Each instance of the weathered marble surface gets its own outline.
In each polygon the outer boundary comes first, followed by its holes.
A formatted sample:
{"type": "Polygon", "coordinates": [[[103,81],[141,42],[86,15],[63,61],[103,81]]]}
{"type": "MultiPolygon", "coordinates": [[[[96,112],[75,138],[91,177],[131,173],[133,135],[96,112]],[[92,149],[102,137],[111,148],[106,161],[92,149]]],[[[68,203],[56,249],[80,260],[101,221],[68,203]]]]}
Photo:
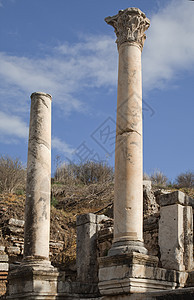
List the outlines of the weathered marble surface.
{"type": "Polygon", "coordinates": [[[148,28],[150,23],[143,12],[136,8],[128,8],[120,12],[115,16],[106,18],[105,21],[114,27],[117,38],[117,42],[119,54],[118,84],[117,105],[117,121],[116,138],[115,161],[115,188],[114,211],[114,242],[112,247],[109,252],[109,255],[113,255],[135,251],[145,253],[147,252],[143,244],[143,192],[142,185],[143,175],[142,132],[142,83],[141,60],[141,53],[145,38],[145,32],[148,28]]]}
{"type": "Polygon", "coordinates": [[[103,220],[110,219],[104,215],[97,215],[90,213],[88,214],[83,214],[78,216],[76,221],[77,229],[77,237],[76,254],[77,276],[77,281],[81,283],[98,283],[98,267],[97,258],[98,254],[97,243],[97,237],[98,229],[100,225],[98,224],[103,220]]]}
{"type": "MultiPolygon", "coordinates": [[[[16,300],[21,299],[56,299],[57,293],[57,279],[59,275],[57,270],[52,266],[49,260],[50,217],[50,192],[51,170],[51,95],[39,92],[31,94],[31,104],[30,123],[29,136],[28,153],[27,176],[26,194],[25,217],[24,244],[24,257],[21,264],[10,272],[8,277],[9,281],[9,295],[6,299],[12,299],[16,300]]],[[[12,220],[14,224],[19,223],[12,220]]]]}
{"type": "Polygon", "coordinates": [[[193,200],[183,193],[184,192],[176,191],[175,192],[164,194],[158,197],[160,205],[159,236],[159,245],[160,249],[162,266],[167,269],[182,270],[190,270],[194,267],[193,262],[193,210],[192,206],[193,200]]]}
{"type": "Polygon", "coordinates": [[[131,293],[138,293],[149,292],[158,290],[162,290],[173,289],[180,287],[184,287],[187,279],[188,274],[186,272],[182,272],[173,270],[168,270],[161,268],[157,266],[158,262],[158,258],[138,253],[133,252],[128,254],[122,255],[117,255],[109,257],[105,257],[99,258],[99,288],[102,295],[127,295],[131,293]]]}
{"type": "Polygon", "coordinates": [[[158,196],[158,201],[160,206],[164,206],[176,204],[180,204],[186,206],[192,206],[194,210],[194,199],[193,199],[181,191],[175,191],[173,192],[172,192],[164,194],[158,196]]]}
{"type": "Polygon", "coordinates": [[[148,29],[150,25],[150,21],[140,9],[132,7],[133,8],[128,8],[124,10],[120,10],[118,14],[114,16],[105,18],[106,22],[114,27],[117,38],[116,43],[117,41],[118,47],[123,43],[126,42],[132,42],[130,43],[136,42],[142,50],[146,36],[144,32],[148,29]]]}
{"type": "Polygon", "coordinates": [[[50,224],[50,192],[51,170],[51,96],[47,94],[38,92],[31,95],[31,102],[30,125],[29,135],[28,154],[27,174],[26,195],[25,218],[24,256],[24,259],[35,258],[49,259],[49,246],[50,224]]]}

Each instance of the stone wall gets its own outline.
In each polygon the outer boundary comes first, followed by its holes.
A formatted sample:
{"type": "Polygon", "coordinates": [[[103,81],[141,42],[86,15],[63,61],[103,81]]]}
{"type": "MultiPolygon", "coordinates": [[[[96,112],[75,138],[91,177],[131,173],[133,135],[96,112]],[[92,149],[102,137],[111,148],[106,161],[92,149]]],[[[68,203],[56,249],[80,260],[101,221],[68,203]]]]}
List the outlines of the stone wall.
{"type": "MultiPolygon", "coordinates": [[[[6,293],[7,287],[7,281],[8,271],[16,268],[21,261],[23,257],[24,241],[24,221],[12,218],[7,221],[1,229],[0,252],[0,298],[6,293]]],[[[64,241],[58,241],[50,240],[50,257],[53,264],[60,265],[60,258],[63,253],[64,241]]],[[[61,270],[61,277],[65,273],[61,270]]],[[[67,279],[68,274],[66,274],[67,279]]]]}
{"type": "MultiPolygon", "coordinates": [[[[160,257],[160,254],[158,242],[158,225],[160,214],[160,208],[158,203],[154,192],[151,187],[151,181],[144,181],[143,187],[144,211],[144,230],[143,234],[145,246],[147,248],[149,255],[157,256],[160,257]]],[[[111,247],[113,238],[113,219],[109,218],[108,220],[103,220],[100,225],[100,228],[98,232],[98,252],[99,250],[98,257],[106,256],[108,252],[111,247]]],[[[157,190],[156,194],[160,194],[157,190]]]]}
{"type": "MultiPolygon", "coordinates": [[[[59,299],[67,296],[71,299],[84,299],[84,294],[88,297],[94,295],[97,299],[99,294],[98,285],[98,263],[97,258],[106,256],[112,244],[113,236],[113,219],[104,215],[86,214],[77,217],[77,269],[75,268],[70,273],[61,269],[59,274],[58,285],[59,299]]],[[[166,194],[158,190],[154,193],[151,189],[148,183],[144,187],[144,240],[145,246],[148,250],[149,255],[155,256],[159,258],[159,266],[163,267],[164,260],[161,260],[161,256],[159,244],[159,226],[162,226],[160,219],[161,210],[168,210],[168,205],[185,205],[184,211],[187,210],[184,214],[185,221],[184,222],[185,247],[188,247],[188,240],[192,233],[187,218],[191,217],[188,213],[192,212],[193,200],[186,197],[183,193],[175,192],[166,194]],[[189,212],[187,207],[190,207],[189,212]]],[[[23,247],[24,221],[10,218],[4,226],[2,234],[4,245],[0,246],[0,296],[4,294],[6,290],[6,285],[8,269],[8,255],[9,259],[10,268],[14,268],[21,261],[23,253],[23,247]]],[[[64,252],[63,247],[63,241],[50,241],[50,253],[51,261],[56,262],[57,257],[64,252]]],[[[193,286],[194,282],[194,272],[190,272],[189,277],[188,286],[193,286]]],[[[187,269],[188,261],[188,257],[184,257],[184,263],[187,269]]],[[[190,252],[188,248],[187,255],[190,252]]],[[[175,214],[177,210],[173,210],[175,214]]]]}
{"type": "MultiPolygon", "coordinates": [[[[149,254],[155,256],[160,256],[160,254],[158,242],[158,229],[159,213],[152,215],[144,219],[144,240],[145,246],[148,250],[149,254]]],[[[98,255],[99,257],[106,256],[108,252],[111,247],[113,238],[113,219],[109,219],[100,223],[101,227],[98,232],[98,255]]]]}
{"type": "MultiPolygon", "coordinates": [[[[159,267],[166,267],[179,270],[181,268],[188,270],[190,270],[194,267],[193,262],[193,218],[194,200],[190,198],[180,191],[173,191],[175,192],[159,190],[154,192],[148,182],[144,186],[144,225],[143,229],[144,243],[149,255],[156,256],[159,258],[159,267]]],[[[113,236],[113,219],[110,218],[102,222],[98,234],[98,256],[101,257],[106,256],[112,244],[113,236]]]]}
{"type": "MultiPolygon", "coordinates": [[[[3,229],[2,229],[0,245],[0,252],[4,254],[7,254],[9,258],[9,265],[10,263],[13,268],[12,264],[15,264],[20,263],[23,257],[24,241],[24,222],[25,221],[12,218],[11,217],[4,225],[3,229]]],[[[63,252],[64,245],[64,241],[58,241],[50,240],[50,258],[53,263],[57,265],[61,264],[60,263],[60,256],[63,252]]]]}
{"type": "Polygon", "coordinates": [[[8,272],[0,272],[0,299],[6,299],[5,296],[7,288],[7,280],[8,272]]]}
{"type": "Polygon", "coordinates": [[[8,268],[9,268],[8,263],[8,256],[4,254],[2,254],[4,249],[4,247],[1,247],[0,254],[0,295],[1,299],[5,299],[2,297],[5,295],[7,288],[7,284],[8,268]]]}

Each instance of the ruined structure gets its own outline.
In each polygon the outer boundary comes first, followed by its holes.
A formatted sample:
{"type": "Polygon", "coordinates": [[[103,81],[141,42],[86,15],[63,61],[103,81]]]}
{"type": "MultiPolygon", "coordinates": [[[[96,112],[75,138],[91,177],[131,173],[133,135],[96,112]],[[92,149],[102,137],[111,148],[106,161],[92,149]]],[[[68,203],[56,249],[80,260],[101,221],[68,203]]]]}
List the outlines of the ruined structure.
{"type": "MultiPolygon", "coordinates": [[[[116,147],[115,158],[115,191],[114,214],[114,237],[112,246],[108,257],[101,257],[99,260],[99,285],[100,293],[105,297],[101,299],[118,299],[122,295],[128,297],[130,293],[150,292],[157,290],[172,289],[178,287],[184,287],[186,281],[187,275],[184,268],[163,269],[159,267],[159,262],[158,257],[148,255],[143,243],[143,201],[142,180],[143,176],[142,171],[142,92],[141,69],[141,52],[143,48],[145,37],[145,30],[148,29],[150,23],[145,14],[136,8],[129,8],[120,12],[115,16],[106,18],[106,22],[114,27],[117,38],[119,57],[118,92],[116,147]]],[[[165,228],[160,240],[162,244],[164,237],[165,228]]],[[[184,212],[179,207],[175,207],[177,211],[184,212]]],[[[174,253],[174,249],[168,251],[174,253]]],[[[167,232],[170,228],[166,228],[167,232]]]]}
{"type": "MultiPolygon", "coordinates": [[[[142,95],[141,68],[141,54],[145,38],[145,31],[149,26],[149,21],[143,12],[136,8],[128,8],[115,16],[106,18],[106,22],[114,27],[117,37],[119,57],[118,96],[115,162],[115,187],[114,220],[103,215],[89,214],[78,216],[77,221],[77,275],[76,280],[67,280],[64,274],[59,274],[49,261],[50,200],[51,112],[51,96],[44,93],[33,93],[31,97],[31,111],[28,156],[24,246],[24,256],[21,264],[9,272],[9,294],[6,299],[97,299],[101,300],[140,299],[161,299],[167,297],[174,299],[180,295],[188,299],[192,299],[194,295],[193,235],[193,215],[194,201],[179,191],[165,194],[155,195],[151,189],[151,182],[144,183],[144,191],[142,177],[142,95]],[[145,214],[143,218],[143,206],[145,214]]],[[[1,256],[1,267],[8,271],[7,256],[1,256]]]]}
{"type": "Polygon", "coordinates": [[[114,243],[108,255],[112,255],[134,251],[145,253],[147,252],[143,244],[143,190],[142,181],[143,177],[142,128],[142,85],[141,62],[141,53],[145,38],[144,30],[148,29],[150,23],[145,14],[136,8],[129,8],[123,11],[119,11],[118,15],[106,18],[105,21],[114,27],[117,38],[117,43],[119,54],[118,85],[117,104],[117,119],[116,138],[115,161],[115,177],[114,220],[114,243]]]}
{"type": "Polygon", "coordinates": [[[30,124],[29,135],[28,154],[27,175],[26,194],[25,217],[24,244],[24,253],[23,260],[19,267],[9,273],[9,295],[8,299],[51,299],[56,296],[57,290],[57,281],[58,273],[51,264],[49,260],[49,247],[50,225],[50,192],[51,170],[51,96],[44,93],[33,93],[31,96],[31,103],[30,124]]]}

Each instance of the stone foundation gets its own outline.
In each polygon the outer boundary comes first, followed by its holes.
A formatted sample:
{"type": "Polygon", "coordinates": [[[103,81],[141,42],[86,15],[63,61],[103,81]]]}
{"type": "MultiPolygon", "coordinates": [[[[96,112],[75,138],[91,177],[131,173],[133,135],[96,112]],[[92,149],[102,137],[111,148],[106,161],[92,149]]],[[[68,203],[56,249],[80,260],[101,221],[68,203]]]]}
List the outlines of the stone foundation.
{"type": "Polygon", "coordinates": [[[9,296],[6,298],[15,300],[24,299],[28,300],[33,299],[41,300],[43,299],[47,300],[52,299],[52,300],[56,299],[57,293],[57,284],[58,272],[51,266],[36,263],[38,264],[33,266],[22,265],[16,269],[11,271],[8,277],[9,283],[9,296]]]}
{"type": "Polygon", "coordinates": [[[142,293],[128,295],[110,296],[105,296],[99,299],[102,300],[186,300],[190,300],[194,299],[194,288],[184,288],[186,289],[181,289],[170,291],[162,291],[158,292],[142,293]]]}
{"type": "Polygon", "coordinates": [[[105,257],[99,258],[99,288],[101,295],[124,295],[132,293],[152,292],[158,290],[164,290],[173,289],[177,288],[184,287],[188,276],[187,272],[181,272],[173,270],[167,270],[163,268],[158,267],[158,258],[133,252],[129,254],[115,256],[113,257],[105,257]]]}

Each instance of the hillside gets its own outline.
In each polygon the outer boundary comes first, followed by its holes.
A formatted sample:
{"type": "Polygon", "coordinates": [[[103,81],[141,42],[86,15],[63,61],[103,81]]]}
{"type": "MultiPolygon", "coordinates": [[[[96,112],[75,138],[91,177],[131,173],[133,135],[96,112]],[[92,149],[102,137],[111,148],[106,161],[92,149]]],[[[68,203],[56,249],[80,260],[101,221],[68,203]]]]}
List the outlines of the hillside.
{"type": "MultiPolygon", "coordinates": [[[[81,184],[74,184],[70,185],[64,184],[52,184],[51,227],[51,239],[52,243],[61,241],[62,242],[60,250],[51,257],[52,262],[56,265],[60,264],[66,266],[75,262],[76,238],[76,216],[80,214],[89,212],[102,214],[102,213],[112,217],[112,206],[114,195],[114,186],[113,182],[108,182],[104,183],[95,183],[87,185],[81,184]]],[[[7,224],[11,218],[22,220],[24,220],[24,215],[25,195],[7,194],[0,194],[0,223],[1,245],[8,247],[10,243],[9,233],[7,230],[7,224]]],[[[186,193],[191,197],[194,198],[194,189],[182,188],[181,190],[186,193]]]]}

